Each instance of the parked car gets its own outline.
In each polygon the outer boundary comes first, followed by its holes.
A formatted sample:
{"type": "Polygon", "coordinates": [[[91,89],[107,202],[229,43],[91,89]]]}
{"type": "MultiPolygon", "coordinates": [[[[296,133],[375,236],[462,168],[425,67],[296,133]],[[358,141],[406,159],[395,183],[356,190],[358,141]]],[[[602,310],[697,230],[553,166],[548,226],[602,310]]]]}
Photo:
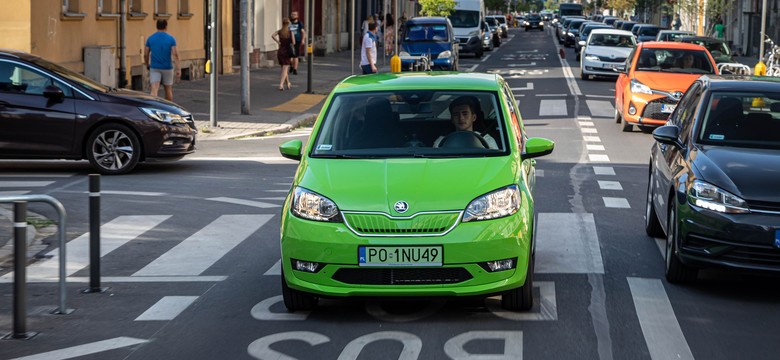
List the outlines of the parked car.
{"type": "Polygon", "coordinates": [[[592,76],[617,76],[619,73],[614,70],[626,65],[626,59],[636,46],[636,41],[634,36],[630,32],[611,28],[605,29],[595,29],[590,32],[587,43],[582,42],[583,49],[580,61],[581,77],[584,80],[588,80],[592,76]]]}
{"type": "Polygon", "coordinates": [[[619,18],[612,16],[605,16],[602,20],[603,23],[610,26],[613,26],[616,21],[620,19],[619,18]]]}
{"type": "Polygon", "coordinates": [[[197,131],[191,114],[177,104],[143,93],[109,87],[75,72],[31,54],[13,50],[0,50],[0,159],[63,159],[78,160],[87,159],[98,172],[109,175],[124,174],[134,169],[138,162],[149,160],[176,160],[195,151],[197,131]]]}
{"type": "Polygon", "coordinates": [[[597,22],[588,22],[581,25],[578,33],[575,38],[575,50],[576,56],[575,60],[580,61],[580,54],[582,47],[587,41],[588,37],[592,30],[602,28],[609,29],[613,29],[613,28],[603,23],[597,22]]]}
{"type": "Polygon", "coordinates": [[[420,63],[422,55],[430,61],[430,69],[437,70],[457,71],[459,63],[459,47],[451,25],[449,19],[444,17],[416,17],[406,22],[405,29],[399,45],[402,71],[416,70],[415,65],[420,63]]]}
{"type": "Polygon", "coordinates": [[[544,23],[540,15],[536,14],[532,14],[532,15],[527,16],[523,24],[525,31],[528,31],[532,29],[537,29],[541,31],[545,30],[544,29],[544,23]]]}
{"type": "Polygon", "coordinates": [[[573,19],[564,30],[566,36],[565,37],[563,43],[564,47],[575,47],[575,40],[579,33],[580,24],[581,25],[584,23],[589,22],[589,20],[581,19],[573,19]]]}
{"type": "Polygon", "coordinates": [[[687,43],[691,43],[703,46],[707,49],[718,64],[723,63],[733,63],[734,61],[728,44],[724,41],[716,38],[695,36],[684,36],[676,39],[676,41],[687,43]]]}
{"type": "Polygon", "coordinates": [[[501,39],[503,36],[503,31],[498,21],[492,18],[486,18],[486,21],[489,27],[492,34],[492,39],[494,47],[500,47],[501,43],[501,39]]]}
{"type": "Polygon", "coordinates": [[[709,52],[704,47],[693,44],[674,42],[647,42],[638,44],[627,60],[626,65],[618,68],[620,72],[615,89],[615,121],[621,124],[624,132],[633,131],[634,124],[647,129],[665,124],[669,116],[688,87],[700,76],[706,74],[717,74],[717,67],[709,52]]]}
{"type": "Polygon", "coordinates": [[[637,42],[651,41],[655,41],[656,38],[661,29],[657,25],[649,24],[635,24],[632,28],[632,32],[637,38],[637,42]]]}
{"type": "Polygon", "coordinates": [[[780,174],[780,110],[780,85],[775,78],[701,76],[689,89],[670,118],[668,125],[656,129],[652,134],[656,141],[651,150],[645,229],[650,236],[659,237],[666,235],[665,276],[669,282],[686,282],[696,280],[699,268],[714,267],[759,270],[777,272],[780,268],[780,174]]]}
{"type": "Polygon", "coordinates": [[[354,297],[450,297],[502,295],[501,305],[507,310],[526,310],[532,307],[536,215],[534,210],[535,158],[553,152],[553,141],[528,137],[509,84],[499,75],[472,73],[468,75],[423,72],[404,74],[380,74],[345,78],[329,95],[306,146],[298,139],[279,145],[282,156],[301,161],[281,214],[282,297],[288,311],[309,310],[316,306],[319,297],[343,298],[354,297]]]}
{"type": "Polygon", "coordinates": [[[500,24],[501,28],[501,37],[503,38],[507,38],[508,36],[508,26],[506,17],[503,15],[490,15],[485,17],[488,19],[495,19],[500,24]]]}
{"type": "Polygon", "coordinates": [[[482,33],[482,42],[483,50],[488,51],[492,51],[495,47],[495,39],[500,38],[490,27],[486,21],[482,21],[481,31],[482,33]]]}
{"type": "Polygon", "coordinates": [[[695,36],[695,33],[689,31],[673,30],[660,30],[656,38],[656,41],[675,41],[679,38],[685,36],[695,36]]]}

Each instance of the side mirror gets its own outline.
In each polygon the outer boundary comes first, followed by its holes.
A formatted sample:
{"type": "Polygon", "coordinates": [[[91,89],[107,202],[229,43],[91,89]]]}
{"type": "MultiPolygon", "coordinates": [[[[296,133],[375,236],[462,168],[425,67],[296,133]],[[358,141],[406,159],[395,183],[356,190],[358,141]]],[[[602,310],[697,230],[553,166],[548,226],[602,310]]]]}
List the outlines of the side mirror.
{"type": "Polygon", "coordinates": [[[655,129],[652,134],[654,139],[660,143],[675,146],[682,149],[684,147],[682,143],[678,140],[680,130],[677,126],[673,125],[665,125],[655,129]]]}
{"type": "Polygon", "coordinates": [[[543,138],[529,138],[526,142],[525,147],[525,151],[522,155],[522,159],[528,159],[542,156],[547,155],[553,152],[554,146],[554,142],[551,140],[543,138]]]}
{"type": "Polygon", "coordinates": [[[620,73],[627,73],[627,68],[625,64],[619,64],[621,65],[617,65],[614,69],[613,67],[613,71],[620,73]]]}
{"type": "Polygon", "coordinates": [[[44,97],[53,101],[62,101],[64,98],[64,94],[62,90],[58,87],[51,85],[47,85],[43,92],[44,97]]]}
{"type": "Polygon", "coordinates": [[[279,146],[279,150],[282,156],[289,159],[300,161],[301,157],[302,145],[302,140],[292,140],[287,142],[280,144],[279,146]]]}
{"type": "Polygon", "coordinates": [[[586,46],[586,42],[584,41],[579,41],[578,44],[579,46],[584,47],[586,46]]]}

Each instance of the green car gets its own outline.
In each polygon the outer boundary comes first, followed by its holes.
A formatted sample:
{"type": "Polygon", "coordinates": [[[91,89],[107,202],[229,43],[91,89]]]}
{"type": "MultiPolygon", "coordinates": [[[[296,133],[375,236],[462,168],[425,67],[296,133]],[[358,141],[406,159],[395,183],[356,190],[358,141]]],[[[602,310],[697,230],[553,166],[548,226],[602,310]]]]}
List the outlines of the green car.
{"type": "Polygon", "coordinates": [[[382,74],[349,77],[337,85],[326,101],[306,147],[298,139],[279,145],[282,156],[301,161],[284,205],[281,224],[282,288],[285,307],[291,311],[313,309],[320,297],[448,297],[501,295],[504,309],[527,310],[534,304],[532,295],[535,217],[533,191],[535,180],[535,157],[551,153],[555,144],[547,139],[527,137],[511,88],[500,75],[441,72],[382,74]]]}

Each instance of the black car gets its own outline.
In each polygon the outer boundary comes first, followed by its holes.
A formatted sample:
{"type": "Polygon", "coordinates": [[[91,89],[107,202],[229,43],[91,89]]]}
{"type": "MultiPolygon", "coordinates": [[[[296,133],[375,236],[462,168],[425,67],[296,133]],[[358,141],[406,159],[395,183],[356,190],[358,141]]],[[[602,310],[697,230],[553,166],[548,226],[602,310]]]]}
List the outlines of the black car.
{"type": "Polygon", "coordinates": [[[646,211],[646,233],[655,237],[666,235],[666,278],[671,282],[695,281],[699,268],[714,266],[758,270],[780,271],[780,135],[780,79],[764,77],[704,75],[688,89],[669,119],[668,125],[657,128],[652,134],[656,141],[651,150],[646,211]]]}
{"type": "Polygon", "coordinates": [[[24,52],[4,50],[0,52],[0,159],[87,159],[96,170],[103,174],[123,174],[129,172],[141,161],[156,159],[174,160],[194,152],[197,131],[191,114],[176,104],[144,93],[108,87],[77,73],[33,55],[24,52]]]}
{"type": "Polygon", "coordinates": [[[581,19],[573,19],[564,30],[565,34],[563,43],[564,47],[570,47],[568,46],[574,47],[576,38],[579,34],[579,30],[580,26],[584,23],[589,22],[589,20],[581,19]]]}
{"type": "Polygon", "coordinates": [[[725,41],[718,39],[709,37],[697,36],[683,36],[674,40],[681,42],[697,44],[705,47],[711,54],[717,64],[724,63],[733,63],[734,61],[729,46],[725,41]]]}
{"type": "Polygon", "coordinates": [[[544,23],[541,16],[537,14],[532,14],[534,15],[529,15],[525,20],[523,24],[525,31],[528,31],[532,29],[537,29],[543,31],[544,29],[544,23]]]}

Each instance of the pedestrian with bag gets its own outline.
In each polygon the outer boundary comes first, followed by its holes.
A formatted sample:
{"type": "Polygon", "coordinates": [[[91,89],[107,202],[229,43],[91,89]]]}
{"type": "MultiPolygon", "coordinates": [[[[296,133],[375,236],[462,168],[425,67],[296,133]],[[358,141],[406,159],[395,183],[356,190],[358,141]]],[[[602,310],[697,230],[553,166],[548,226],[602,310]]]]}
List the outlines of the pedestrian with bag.
{"type": "Polygon", "coordinates": [[[364,36],[361,46],[361,62],[360,64],[363,74],[373,74],[378,72],[376,67],[377,53],[377,23],[371,21],[368,25],[368,30],[364,36]]]}
{"type": "Polygon", "coordinates": [[[279,91],[283,91],[286,85],[287,89],[290,90],[292,85],[289,79],[290,68],[292,59],[296,54],[296,45],[295,38],[289,28],[290,20],[285,17],[282,22],[282,27],[272,34],[272,39],[278,44],[277,59],[281,67],[281,74],[279,86],[279,91]]]}
{"type": "Polygon", "coordinates": [[[164,88],[165,98],[169,101],[173,101],[172,86],[174,82],[174,73],[177,80],[181,75],[180,62],[175,39],[173,36],[167,33],[167,20],[163,19],[157,19],[156,26],[157,31],[146,40],[144,55],[144,63],[149,71],[151,91],[151,96],[157,96],[161,81],[164,88]]]}

